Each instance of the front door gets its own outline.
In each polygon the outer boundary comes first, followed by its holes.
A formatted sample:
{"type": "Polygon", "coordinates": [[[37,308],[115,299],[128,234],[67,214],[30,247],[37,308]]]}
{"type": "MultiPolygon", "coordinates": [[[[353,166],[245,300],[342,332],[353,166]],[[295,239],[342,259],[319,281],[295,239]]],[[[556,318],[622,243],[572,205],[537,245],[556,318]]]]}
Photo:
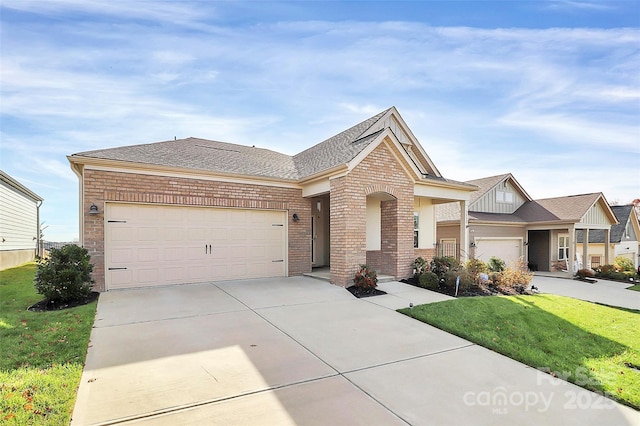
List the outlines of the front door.
{"type": "Polygon", "coordinates": [[[329,266],[329,218],[329,196],[313,198],[312,203],[311,232],[311,245],[312,267],[316,267],[329,266]]]}

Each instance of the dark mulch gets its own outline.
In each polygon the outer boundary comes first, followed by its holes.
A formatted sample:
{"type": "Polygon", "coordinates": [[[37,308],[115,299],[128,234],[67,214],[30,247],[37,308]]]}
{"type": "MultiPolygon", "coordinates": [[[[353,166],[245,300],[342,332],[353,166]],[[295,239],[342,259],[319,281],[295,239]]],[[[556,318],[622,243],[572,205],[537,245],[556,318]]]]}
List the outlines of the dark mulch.
{"type": "Polygon", "coordinates": [[[37,312],[53,311],[71,308],[88,304],[98,299],[100,292],[91,292],[86,298],[70,302],[62,303],[57,303],[46,299],[36,303],[26,308],[30,311],[37,312]]]}
{"type": "MultiPolygon", "coordinates": [[[[457,297],[493,296],[500,295],[533,294],[531,291],[527,291],[525,287],[520,287],[513,289],[509,289],[486,285],[487,286],[477,287],[467,290],[459,290],[457,297]]],[[[427,290],[438,292],[450,296],[455,297],[455,288],[444,287],[440,286],[437,290],[429,289],[427,290]]],[[[420,286],[418,280],[412,277],[412,278],[399,280],[400,282],[412,285],[421,288],[425,288],[420,286]]]]}
{"type": "Polygon", "coordinates": [[[374,296],[387,294],[387,293],[381,290],[375,289],[366,289],[352,285],[354,286],[347,287],[347,290],[352,293],[355,297],[359,298],[370,297],[374,296]]]}

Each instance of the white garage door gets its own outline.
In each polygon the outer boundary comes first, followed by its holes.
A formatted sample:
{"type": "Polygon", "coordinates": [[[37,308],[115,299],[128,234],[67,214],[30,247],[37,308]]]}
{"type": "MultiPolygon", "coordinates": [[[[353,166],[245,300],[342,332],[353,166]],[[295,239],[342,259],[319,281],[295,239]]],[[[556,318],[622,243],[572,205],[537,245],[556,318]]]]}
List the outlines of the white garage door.
{"type": "Polygon", "coordinates": [[[286,213],[282,211],[231,209],[203,207],[189,207],[108,203],[106,208],[105,229],[105,269],[107,290],[121,288],[279,276],[286,276],[286,213]]]}
{"type": "Polygon", "coordinates": [[[506,262],[507,265],[513,264],[519,260],[522,255],[522,240],[518,239],[484,239],[476,238],[476,258],[477,258],[485,262],[489,261],[491,257],[496,257],[501,259],[506,262]]]}

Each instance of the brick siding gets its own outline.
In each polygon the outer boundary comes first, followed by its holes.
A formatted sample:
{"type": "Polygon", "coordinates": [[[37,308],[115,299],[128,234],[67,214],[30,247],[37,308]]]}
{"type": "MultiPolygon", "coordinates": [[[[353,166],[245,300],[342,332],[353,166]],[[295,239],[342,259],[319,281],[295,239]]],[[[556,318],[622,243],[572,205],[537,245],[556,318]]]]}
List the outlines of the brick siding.
{"type": "Polygon", "coordinates": [[[84,169],[84,202],[83,211],[88,212],[90,206],[95,203],[100,208],[100,214],[84,214],[84,246],[90,253],[94,267],[95,291],[105,291],[104,270],[104,212],[105,202],[125,202],[173,205],[286,210],[288,219],[288,274],[292,276],[311,271],[310,234],[311,207],[309,200],[302,197],[301,190],[297,189],[192,179],[84,169]],[[300,218],[299,222],[294,222],[291,217],[296,212],[300,218]]]}
{"type": "Polygon", "coordinates": [[[393,196],[396,200],[382,202],[382,240],[380,256],[371,252],[369,259],[380,265],[379,273],[391,275],[399,279],[411,276],[414,257],[413,238],[413,226],[414,186],[413,181],[398,162],[399,153],[393,154],[394,146],[383,143],[377,147],[359,164],[345,176],[331,180],[330,200],[331,242],[331,281],[335,284],[344,286],[349,285],[359,265],[368,261],[366,246],[366,196],[378,192],[384,192],[393,196]]]}

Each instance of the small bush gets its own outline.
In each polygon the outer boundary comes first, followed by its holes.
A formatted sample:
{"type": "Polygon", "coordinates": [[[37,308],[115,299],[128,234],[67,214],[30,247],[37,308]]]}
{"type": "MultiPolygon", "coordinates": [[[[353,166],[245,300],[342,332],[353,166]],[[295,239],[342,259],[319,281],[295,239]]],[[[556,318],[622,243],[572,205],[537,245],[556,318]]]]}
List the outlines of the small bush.
{"type": "Polygon", "coordinates": [[[427,271],[419,276],[419,286],[431,290],[437,290],[439,287],[439,279],[437,275],[431,271],[427,271]]]}
{"type": "Polygon", "coordinates": [[[529,285],[533,278],[533,273],[532,273],[525,269],[519,268],[513,268],[509,267],[502,271],[499,285],[503,290],[507,290],[512,289],[519,293],[523,292],[529,285]]]}
{"type": "Polygon", "coordinates": [[[442,257],[434,257],[430,263],[430,270],[435,273],[438,277],[443,278],[447,272],[458,269],[460,265],[459,261],[453,257],[444,256],[442,257]]]}
{"type": "Polygon", "coordinates": [[[429,263],[423,258],[419,257],[414,260],[413,265],[414,273],[414,277],[419,278],[423,274],[428,271],[429,267],[429,263]]]}
{"type": "Polygon", "coordinates": [[[48,259],[38,264],[34,282],[35,287],[37,292],[42,295],[49,301],[55,303],[67,303],[77,301],[81,301],[90,295],[94,281],[91,276],[94,267],[90,262],[90,256],[85,248],[70,244],[58,249],[52,249],[48,259]]]}
{"type": "Polygon", "coordinates": [[[480,274],[487,272],[487,266],[482,260],[478,259],[469,259],[466,263],[465,267],[468,272],[474,280],[477,280],[480,274]]]}
{"type": "Polygon", "coordinates": [[[357,271],[353,280],[355,286],[359,287],[366,290],[372,290],[377,287],[377,282],[378,280],[376,271],[369,268],[366,264],[361,264],[359,270],[357,271]]]}
{"type": "Polygon", "coordinates": [[[461,271],[449,271],[445,273],[444,280],[444,285],[447,291],[451,293],[455,292],[456,282],[460,277],[458,293],[468,291],[475,287],[474,281],[470,274],[465,270],[461,271]]]}
{"type": "Polygon", "coordinates": [[[599,267],[596,271],[596,275],[603,278],[608,277],[611,273],[615,273],[619,270],[617,266],[608,264],[609,265],[603,265],[599,267]]]}
{"type": "Polygon", "coordinates": [[[494,256],[492,256],[489,261],[487,265],[489,271],[494,272],[500,272],[504,271],[506,266],[505,262],[501,259],[494,256]]]}
{"type": "Polygon", "coordinates": [[[634,265],[632,260],[627,257],[621,256],[619,256],[615,258],[614,264],[618,266],[619,270],[623,271],[634,271],[634,265]]]}
{"type": "Polygon", "coordinates": [[[583,278],[591,278],[595,277],[595,271],[594,271],[590,269],[581,269],[576,272],[576,274],[577,276],[583,278]]]}

